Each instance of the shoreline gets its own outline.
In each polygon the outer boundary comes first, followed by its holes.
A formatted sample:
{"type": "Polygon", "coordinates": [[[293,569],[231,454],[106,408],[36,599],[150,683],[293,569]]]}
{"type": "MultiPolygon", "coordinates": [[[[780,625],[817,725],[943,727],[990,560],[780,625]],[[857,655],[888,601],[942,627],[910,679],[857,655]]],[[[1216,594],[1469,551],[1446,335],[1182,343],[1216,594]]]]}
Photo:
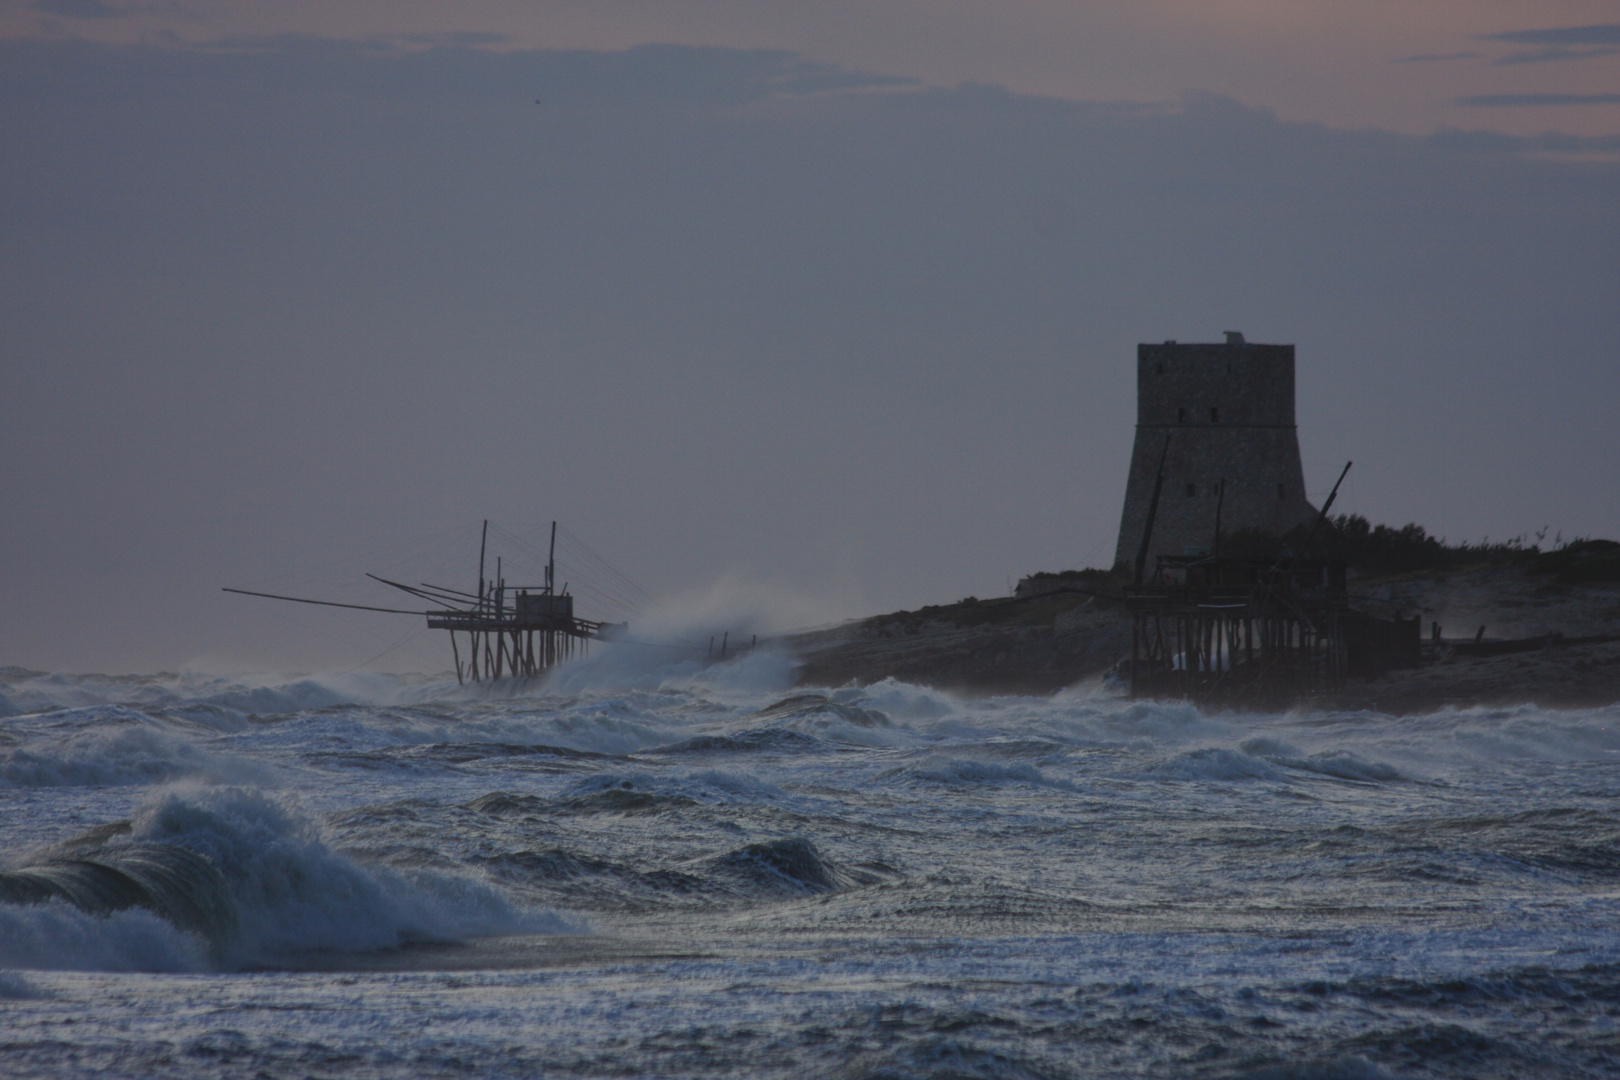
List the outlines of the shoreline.
{"type": "MultiPolygon", "coordinates": [[[[1359,581],[1352,586],[1359,602],[1458,629],[1483,628],[1485,652],[1497,644],[1499,655],[1468,655],[1476,645],[1474,638],[1425,639],[1423,663],[1299,698],[1264,711],[1297,709],[1372,710],[1407,716],[1441,709],[1527,705],[1562,708],[1596,707],[1620,703],[1620,584],[1566,585],[1515,566],[1484,566],[1462,571],[1359,581]],[[1528,639],[1551,638],[1538,646],[1528,639]]],[[[889,677],[971,697],[1012,694],[1045,696],[1109,674],[1129,653],[1130,622],[1119,602],[1099,593],[1075,590],[1028,597],[967,601],[870,617],[830,629],[784,637],[773,643],[800,660],[799,686],[868,685],[889,677]]]]}

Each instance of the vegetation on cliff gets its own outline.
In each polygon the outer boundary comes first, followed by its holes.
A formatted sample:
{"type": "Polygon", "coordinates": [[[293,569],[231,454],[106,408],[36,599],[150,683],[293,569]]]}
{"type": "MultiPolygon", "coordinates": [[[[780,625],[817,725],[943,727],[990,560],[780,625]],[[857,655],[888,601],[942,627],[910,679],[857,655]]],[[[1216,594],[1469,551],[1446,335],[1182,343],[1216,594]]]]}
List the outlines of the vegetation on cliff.
{"type": "MultiPolygon", "coordinates": [[[[1547,638],[1547,648],[1498,656],[1464,656],[1435,644],[1423,667],[1344,687],[1330,698],[1343,707],[1409,712],[1456,705],[1529,701],[1570,706],[1619,700],[1620,696],[1620,574],[1620,542],[1585,538],[1543,547],[1544,535],[1507,541],[1452,544],[1417,525],[1374,525],[1361,515],[1340,515],[1316,530],[1300,529],[1282,537],[1240,532],[1221,536],[1222,555],[1285,560],[1308,545],[1308,556],[1344,561],[1353,572],[1352,603],[1449,627],[1450,642],[1488,631],[1493,640],[1547,638]]],[[[1129,653],[1131,626],[1121,596],[1134,577],[1126,568],[1033,573],[1020,581],[1015,597],[964,600],[885,614],[782,640],[799,659],[801,684],[820,686],[863,685],[890,678],[966,693],[1047,693],[1099,677],[1129,653]]]]}
{"type": "Polygon", "coordinates": [[[1490,565],[1514,565],[1569,585],[1620,583],[1620,543],[1603,539],[1580,539],[1557,543],[1543,551],[1544,530],[1532,542],[1521,536],[1507,541],[1452,544],[1412,522],[1399,528],[1372,524],[1364,516],[1351,514],[1334,517],[1312,537],[1310,528],[1300,527],[1280,537],[1251,530],[1241,530],[1222,538],[1222,554],[1256,558],[1281,557],[1308,545],[1310,556],[1344,562],[1348,568],[1370,578],[1422,572],[1451,571],[1490,565]]]}

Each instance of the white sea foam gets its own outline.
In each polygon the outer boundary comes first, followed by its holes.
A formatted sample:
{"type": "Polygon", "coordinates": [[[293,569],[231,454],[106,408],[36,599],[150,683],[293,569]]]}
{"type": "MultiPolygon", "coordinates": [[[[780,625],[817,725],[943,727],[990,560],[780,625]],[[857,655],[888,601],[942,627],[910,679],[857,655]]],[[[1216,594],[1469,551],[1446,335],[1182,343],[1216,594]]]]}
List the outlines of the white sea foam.
{"type": "Polygon", "coordinates": [[[887,678],[861,690],[843,689],[833,692],[831,699],[837,702],[847,704],[867,703],[898,719],[917,722],[938,722],[961,715],[960,703],[954,696],[934,689],[887,678]]]}
{"type": "Polygon", "coordinates": [[[239,932],[225,951],[234,962],[254,962],[312,950],[360,951],[394,947],[414,941],[447,941],[494,934],[567,932],[577,928],[557,914],[525,912],[514,908],[495,889],[473,879],[428,872],[405,872],[378,865],[364,865],[329,848],[311,820],[253,788],[181,788],[159,793],[134,817],[131,840],[175,844],[206,856],[224,875],[236,904],[239,932]]]}
{"type": "Polygon", "coordinates": [[[16,972],[0,970],[0,1000],[11,1000],[16,1001],[41,999],[50,996],[47,992],[40,989],[16,972]]]}
{"type": "Polygon", "coordinates": [[[506,700],[467,702],[454,715],[442,706],[351,706],[306,714],[244,734],[236,743],[292,756],[322,746],[338,745],[350,752],[370,752],[405,746],[466,743],[501,743],[552,746],[592,753],[622,755],[667,741],[672,733],[666,722],[629,696],[586,700],[536,696],[506,700]]]}
{"type": "Polygon", "coordinates": [[[551,912],[518,910],[489,885],[468,877],[363,864],[328,847],[313,822],[259,791],[244,787],[184,787],[157,792],[136,815],[126,843],[173,844],[205,856],[224,875],[238,924],[225,940],[212,942],[181,931],[148,910],[134,908],[98,915],[84,913],[59,900],[33,905],[0,905],[0,966],[72,970],[201,970],[219,962],[231,966],[283,961],[313,950],[367,951],[426,941],[456,941],[495,934],[576,932],[584,925],[551,912]]]}
{"type": "Polygon", "coordinates": [[[118,676],[28,672],[13,668],[0,670],[0,717],[29,715],[57,710],[123,705],[165,709],[223,731],[241,731],[251,718],[280,715],[347,704],[385,706],[477,696],[479,688],[458,691],[454,681],[358,672],[335,674],[295,675],[271,673],[192,671],[146,676],[118,676]]]}
{"type": "Polygon", "coordinates": [[[632,704],[621,699],[602,703],[585,703],[560,711],[554,717],[525,719],[522,728],[536,741],[589,752],[618,755],[631,753],[667,741],[669,734],[668,727],[632,704]]]}
{"type": "Polygon", "coordinates": [[[694,694],[734,701],[749,699],[760,693],[780,693],[793,686],[795,662],[785,655],[765,650],[750,652],[717,663],[696,650],[674,649],[633,640],[599,646],[596,655],[564,665],[549,674],[543,684],[547,693],[599,695],[637,691],[694,694]]]}
{"type": "Polygon", "coordinates": [[[198,778],[214,782],[274,784],[275,771],[266,765],[236,756],[205,751],[188,738],[159,729],[137,714],[135,721],[71,731],[63,737],[38,736],[0,754],[0,784],[20,787],[97,786],[159,784],[182,778],[198,778]]]}
{"type": "Polygon", "coordinates": [[[1240,751],[1280,766],[1350,780],[1382,782],[1404,779],[1403,774],[1393,766],[1381,762],[1365,760],[1349,750],[1332,750],[1306,755],[1287,743],[1271,738],[1260,737],[1246,740],[1240,744],[1240,751]]]}
{"type": "MultiPolygon", "coordinates": [[[[104,760],[89,752],[127,728],[162,737],[129,743],[129,774],[80,772],[72,786],[0,786],[8,858],[132,816],[132,835],[99,829],[103,853],[173,844],[207,858],[236,912],[235,928],[204,942],[139,909],[95,917],[59,902],[0,906],[0,964],[35,969],[0,977],[8,1028],[0,1071],[306,1072],[338,1059],[357,1077],[415,1071],[548,1074],[589,1062],[626,1075],[675,1075],[703,1066],[732,1073],[929,1076],[1176,1075],[1383,1080],[1416,1059],[1437,1076],[1513,1076],[1532,1060],[1549,1075],[1579,1075],[1600,1057],[1620,966],[1617,710],[1448,710],[1414,718],[1358,712],[1263,715],[1091,696],[964,698],[895,681],[807,696],[689,669],[642,682],[462,689],[381,678],[288,714],[258,712],[310,691],[294,679],[181,676],[128,690],[125,705],[90,702],[7,720],[4,751],[53,752],[55,776],[104,760]],[[225,784],[190,751],[270,769],[282,786],[225,784]],[[597,935],[567,942],[477,939],[568,929],[552,910],[587,912],[597,935]],[[259,966],[315,969],[291,979],[241,971],[259,966]],[[773,1064],[757,1032],[797,1049],[773,1064]],[[450,939],[466,948],[363,952],[450,939]],[[425,970],[452,957],[468,971],[425,970]]],[[[64,860],[93,840],[52,848],[64,860]]]]}
{"type": "Polygon", "coordinates": [[[549,693],[610,694],[632,690],[689,693],[734,700],[760,693],[784,692],[794,684],[797,663],[785,654],[753,647],[759,637],[820,620],[827,614],[826,597],[807,597],[783,590],[775,584],[732,575],[702,590],[669,601],[640,615],[627,635],[593,647],[592,656],[568,663],[549,673],[544,683],[549,693]]]}
{"type": "Polygon", "coordinates": [[[199,935],[180,931],[154,913],[136,907],[104,915],[90,915],[57,899],[48,903],[23,906],[0,904],[0,966],[27,969],[98,971],[202,971],[210,967],[209,943],[199,935]]]}

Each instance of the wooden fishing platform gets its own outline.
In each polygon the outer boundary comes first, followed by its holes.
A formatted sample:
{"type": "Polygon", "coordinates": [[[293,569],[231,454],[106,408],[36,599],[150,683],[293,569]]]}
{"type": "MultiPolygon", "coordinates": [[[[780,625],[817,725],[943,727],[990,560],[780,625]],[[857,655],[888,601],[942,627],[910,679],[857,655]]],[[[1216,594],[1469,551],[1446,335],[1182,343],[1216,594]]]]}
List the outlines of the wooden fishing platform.
{"type": "Polygon", "coordinates": [[[1125,603],[1133,619],[1129,671],[1131,695],[1138,697],[1175,697],[1201,702],[1275,706],[1343,685],[1348,676],[1372,676],[1419,662],[1421,619],[1385,619],[1351,609],[1343,564],[1298,559],[1286,564],[1270,560],[1161,556],[1151,582],[1125,588],[1125,603]]]}
{"type": "Polygon", "coordinates": [[[1225,480],[1218,484],[1210,555],[1159,556],[1151,576],[1146,563],[1165,480],[1164,469],[1171,441],[1167,435],[1135,565],[1135,583],[1123,591],[1133,621],[1129,676],[1132,697],[1171,697],[1203,702],[1278,707],[1342,685],[1348,676],[1375,676],[1397,667],[1416,666],[1420,661],[1422,617],[1386,619],[1351,609],[1343,563],[1301,558],[1325,522],[1352,462],[1345,465],[1298,551],[1274,560],[1220,557],[1225,480]]]}
{"type": "Polygon", "coordinates": [[[624,636],[628,624],[587,620],[574,615],[574,599],[566,584],[559,590],[556,585],[556,522],[552,522],[550,547],[541,585],[517,586],[507,584],[498,558],[494,578],[485,576],[489,524],[486,519],[481,533],[477,592],[466,592],[432,584],[409,585],[367,573],[368,577],[435,606],[427,610],[408,610],[302,598],[230,588],[223,591],[292,602],[367,611],[425,616],[428,629],[449,631],[458,682],[539,676],[554,667],[585,654],[589,642],[612,640],[624,636]],[[467,634],[467,659],[463,662],[458,634],[467,634]]]}
{"type": "Polygon", "coordinates": [[[573,597],[543,589],[511,588],[502,583],[495,584],[474,608],[427,613],[427,627],[450,632],[458,679],[463,678],[463,664],[455,634],[467,633],[469,647],[465,675],[475,681],[509,675],[531,677],[583,654],[589,641],[604,639],[603,630],[617,625],[582,619],[573,614],[573,597]]]}

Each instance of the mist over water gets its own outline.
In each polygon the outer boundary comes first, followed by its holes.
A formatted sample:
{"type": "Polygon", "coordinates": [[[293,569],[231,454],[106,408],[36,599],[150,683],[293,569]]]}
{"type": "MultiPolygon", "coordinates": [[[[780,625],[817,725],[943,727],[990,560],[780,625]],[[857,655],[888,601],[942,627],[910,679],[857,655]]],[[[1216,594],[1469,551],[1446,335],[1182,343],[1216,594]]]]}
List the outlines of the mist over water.
{"type": "Polygon", "coordinates": [[[1400,719],[1372,713],[1210,714],[1182,704],[1121,701],[1102,687],[1044,698],[961,699],[892,680],[862,689],[793,690],[789,663],[764,652],[714,667],[617,645],[539,685],[472,688],[420,677],[67,676],[8,670],[0,680],[0,1072],[5,1075],[326,1076],[582,1075],[936,1077],[1611,1077],[1620,1061],[1620,708],[1456,710],[1400,719]]]}

